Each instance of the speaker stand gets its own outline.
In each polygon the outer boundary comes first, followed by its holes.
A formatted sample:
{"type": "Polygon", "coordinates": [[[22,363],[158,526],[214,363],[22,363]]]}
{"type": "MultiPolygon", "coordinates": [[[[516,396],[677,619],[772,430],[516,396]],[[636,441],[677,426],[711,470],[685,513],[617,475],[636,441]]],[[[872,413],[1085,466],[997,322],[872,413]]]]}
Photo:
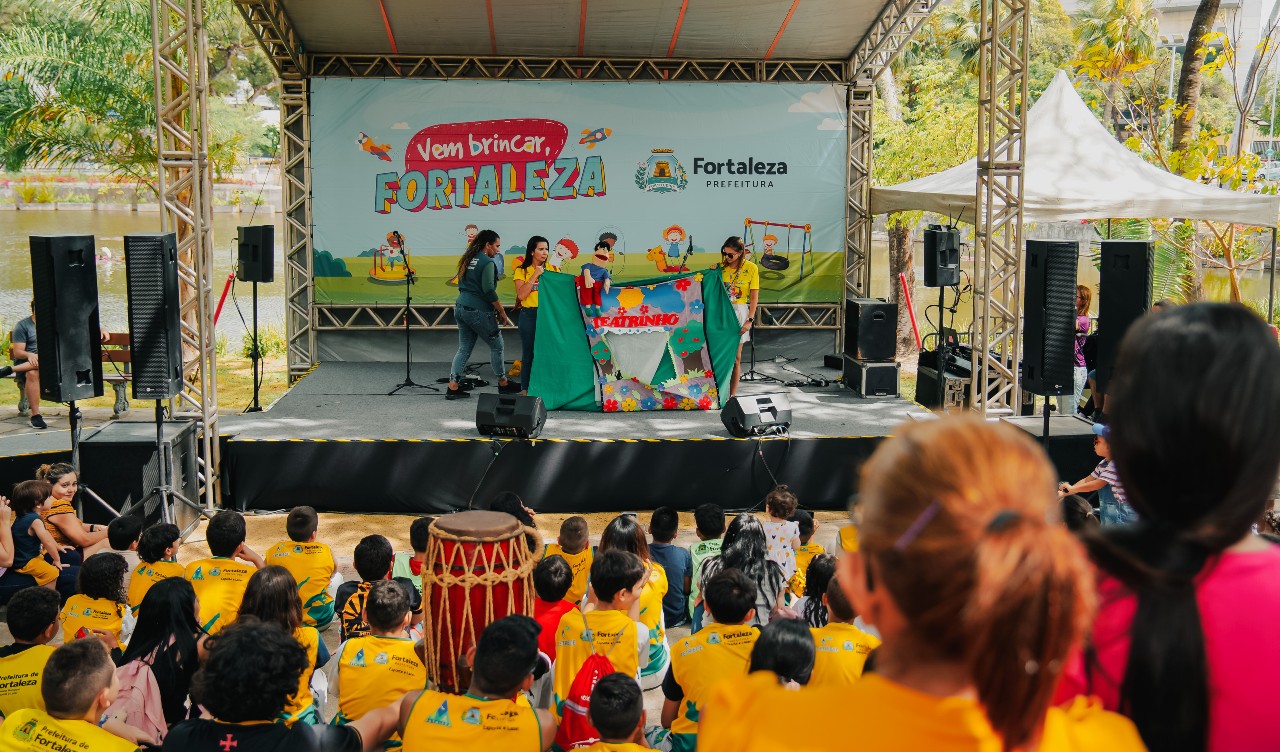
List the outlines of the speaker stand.
{"type": "Polygon", "coordinates": [[[438,392],[439,388],[414,382],[411,376],[411,358],[410,325],[409,317],[411,306],[411,293],[412,285],[416,283],[416,275],[408,268],[406,259],[405,299],[404,320],[405,342],[405,379],[386,395],[392,396],[404,389],[414,388],[419,389],[427,389],[438,392]]]}
{"type": "Polygon", "coordinates": [[[782,383],[781,379],[777,378],[756,370],[756,357],[755,348],[756,334],[752,326],[751,336],[749,341],[750,357],[750,369],[740,374],[739,379],[740,382],[760,383],[782,383]]]}
{"type": "MultiPolygon", "coordinates": [[[[155,403],[154,419],[156,430],[156,457],[158,468],[158,483],[140,503],[143,508],[152,497],[159,497],[161,518],[164,523],[173,524],[176,518],[175,511],[175,502],[180,502],[195,510],[200,515],[212,519],[213,515],[208,510],[186,497],[173,487],[173,478],[172,457],[168,443],[164,441],[164,419],[162,401],[157,399],[155,403]]],[[[184,539],[190,530],[185,530],[181,532],[184,539]]]]}
{"type": "MultiPolygon", "coordinates": [[[[71,463],[78,477],[80,472],[80,450],[83,416],[76,403],[73,399],[68,404],[71,441],[71,463]]],[[[121,511],[116,510],[100,496],[84,483],[79,482],[79,491],[87,496],[115,517],[121,516],[121,511]]],[[[83,507],[80,511],[83,515],[83,507]]]]}
{"type": "Polygon", "coordinates": [[[260,371],[261,352],[259,336],[258,305],[259,300],[258,291],[258,281],[252,281],[252,337],[251,360],[253,372],[252,381],[252,403],[246,408],[245,413],[261,412],[263,408],[260,404],[260,388],[261,384],[260,371]]]}

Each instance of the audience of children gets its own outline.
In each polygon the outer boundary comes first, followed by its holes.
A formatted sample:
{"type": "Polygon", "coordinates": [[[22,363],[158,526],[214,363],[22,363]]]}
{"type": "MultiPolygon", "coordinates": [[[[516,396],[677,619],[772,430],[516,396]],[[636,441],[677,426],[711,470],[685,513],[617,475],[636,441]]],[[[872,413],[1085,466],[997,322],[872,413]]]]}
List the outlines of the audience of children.
{"type": "Polygon", "coordinates": [[[198,599],[200,624],[207,633],[214,634],[235,620],[250,577],[265,565],[261,557],[246,545],[246,527],[243,517],[235,511],[224,510],[217,513],[206,526],[206,541],[212,557],[189,563],[184,570],[184,576],[192,585],[198,599]]]}
{"type": "MultiPolygon", "coordinates": [[[[163,701],[164,749],[200,752],[382,749],[398,735],[406,750],[550,748],[559,722],[595,728],[589,749],[622,752],[651,748],[682,750],[870,749],[1207,750],[1265,749],[1274,746],[1263,723],[1275,681],[1256,669],[1280,619],[1280,549],[1253,532],[1280,476],[1280,381],[1280,347],[1262,320],[1239,306],[1204,304],[1176,308],[1138,321],[1123,342],[1110,390],[1111,428],[1098,438],[1105,463],[1123,472],[1134,512],[1128,524],[1072,534],[1097,520],[1083,498],[1054,499],[1054,471],[1039,446],[1018,430],[963,415],[903,425],[860,468],[857,528],[840,528],[840,558],[813,547],[814,524],[783,485],[770,492],[768,521],[740,513],[727,527],[721,509],[707,504],[694,513],[699,541],[689,553],[688,590],[704,624],[666,650],[664,626],[686,615],[684,593],[664,602],[680,564],[665,566],[680,526],[673,510],[659,509],[650,521],[653,547],[632,514],[613,519],[592,557],[584,521],[564,524],[559,541],[534,570],[537,619],[513,615],[484,626],[463,664],[471,668],[469,692],[450,696],[428,688],[422,646],[409,636],[423,561],[394,581],[392,545],[380,535],[366,536],[355,549],[359,582],[345,583],[337,603],[345,638],[328,672],[334,701],[324,714],[309,681],[328,658],[317,629],[306,625],[298,581],[282,566],[267,566],[245,543],[245,522],[235,511],[217,513],[205,530],[211,556],[176,571],[177,528],[116,523],[105,537],[112,547],[138,553],[135,567],[113,550],[90,555],[78,570],[78,590],[59,615],[59,593],[36,585],[13,595],[7,617],[14,644],[0,649],[0,750],[130,750],[157,741],[112,713],[118,699],[149,676],[163,701]],[[647,676],[663,686],[661,724],[646,728],[643,690],[647,676]],[[576,573],[571,556],[590,561],[584,597],[569,601],[576,573]],[[544,673],[553,687],[549,713],[527,695],[544,673]],[[784,606],[789,578],[798,616],[784,606]],[[825,718],[798,731],[794,718],[825,718]],[[1188,467],[1214,467],[1214,474],[1177,472],[1188,467]],[[1184,363],[1176,379],[1168,377],[1168,362],[1184,363]],[[130,638],[128,600],[139,620],[130,638]],[[61,625],[65,645],[52,649],[61,625]],[[312,725],[332,713],[335,724],[312,725]]],[[[53,495],[49,482],[29,481],[15,487],[11,526],[14,566],[45,586],[61,569],[61,547],[38,521],[53,495]]],[[[288,546],[315,541],[314,512],[300,507],[288,546]]]]}
{"type": "Polygon", "coordinates": [[[692,559],[688,549],[673,543],[679,531],[679,519],[676,510],[671,507],[661,507],[652,513],[649,532],[653,539],[649,546],[651,558],[663,567],[667,577],[668,589],[663,599],[663,610],[666,628],[681,626],[688,622],[687,596],[690,590],[692,578],[692,559]]]}
{"type": "Polygon", "coordinates": [[[643,687],[649,689],[659,685],[669,663],[669,647],[666,640],[663,607],[663,602],[669,587],[667,575],[662,565],[652,559],[644,530],[634,515],[624,514],[615,518],[606,527],[601,537],[599,549],[600,553],[612,550],[627,551],[636,555],[643,561],[647,573],[645,582],[639,596],[639,611],[638,620],[647,627],[649,635],[648,659],[641,667],[640,680],[643,687]]]}
{"type": "Polygon", "coordinates": [[[392,573],[393,579],[400,578],[406,579],[413,583],[420,597],[423,589],[422,580],[422,568],[426,561],[428,543],[430,536],[430,526],[437,518],[430,516],[424,516],[416,519],[410,525],[409,536],[411,552],[397,552],[393,558],[392,573]]]}
{"type": "Polygon", "coordinates": [[[306,505],[292,508],[286,519],[286,532],[290,540],[279,543],[268,550],[264,558],[265,564],[280,566],[289,571],[298,585],[298,594],[302,602],[303,624],[322,630],[328,627],[335,614],[334,600],[329,591],[337,571],[336,561],[329,546],[316,540],[320,520],[314,508],[306,505]]]}
{"type": "Polygon", "coordinates": [[[706,559],[720,554],[726,525],[724,511],[720,506],[712,503],[706,503],[699,506],[694,512],[695,524],[695,532],[699,540],[690,547],[692,580],[689,596],[689,608],[692,619],[692,630],[696,631],[702,627],[704,609],[700,600],[700,590],[702,566],[706,559]]]}
{"type": "Polygon", "coordinates": [[[132,610],[136,613],[149,590],[157,583],[168,578],[183,578],[185,570],[176,560],[178,550],[181,543],[181,532],[177,526],[171,523],[159,523],[144,530],[140,537],[137,549],[139,561],[133,572],[128,584],[128,601],[132,610]]]}
{"type": "Polygon", "coordinates": [[[546,545],[545,556],[560,555],[570,566],[573,573],[573,579],[565,600],[575,603],[580,603],[585,595],[594,553],[590,545],[587,521],[582,516],[572,516],[562,522],[557,543],[546,545]]]}

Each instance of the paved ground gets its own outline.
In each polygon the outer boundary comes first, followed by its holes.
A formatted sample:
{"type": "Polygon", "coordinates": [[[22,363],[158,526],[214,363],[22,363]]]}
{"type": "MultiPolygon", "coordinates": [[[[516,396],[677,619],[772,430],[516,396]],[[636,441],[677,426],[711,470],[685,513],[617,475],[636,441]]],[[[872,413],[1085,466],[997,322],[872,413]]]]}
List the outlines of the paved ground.
{"type": "MultiPolygon", "coordinates": [[[[46,406],[42,407],[42,414],[50,427],[45,430],[37,430],[31,426],[29,418],[18,416],[15,397],[12,401],[0,408],[0,437],[15,437],[24,434],[52,434],[60,432],[67,437],[66,445],[69,449],[69,423],[68,408],[64,405],[46,406]]],[[[111,420],[112,408],[81,408],[84,418],[84,428],[98,427],[111,420]]],[[[146,419],[145,415],[131,411],[129,415],[135,419],[146,419]]],[[[0,381],[0,387],[8,382],[0,381]]],[[[0,393],[6,391],[0,388],[0,393]]]]}

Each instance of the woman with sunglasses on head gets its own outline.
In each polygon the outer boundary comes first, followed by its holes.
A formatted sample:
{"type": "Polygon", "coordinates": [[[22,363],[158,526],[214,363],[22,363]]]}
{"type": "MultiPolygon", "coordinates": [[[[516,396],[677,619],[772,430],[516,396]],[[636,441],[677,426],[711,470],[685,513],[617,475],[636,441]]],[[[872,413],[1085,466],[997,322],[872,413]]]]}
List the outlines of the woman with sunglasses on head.
{"type": "Polygon", "coordinates": [[[746,250],[742,239],[737,236],[730,236],[723,245],[721,251],[722,261],[719,267],[723,284],[740,323],[740,332],[741,338],[730,382],[729,397],[735,397],[741,373],[742,345],[749,340],[759,299],[760,283],[760,275],[757,265],[745,258],[746,250]]]}
{"type": "Polygon", "coordinates": [[[801,692],[786,692],[772,675],[761,671],[716,692],[701,715],[699,750],[927,750],[1127,751],[1144,749],[1133,724],[1081,697],[1063,709],[1051,705],[1065,660],[1084,638],[1094,609],[1093,579],[1081,544],[1057,519],[1053,468],[1030,437],[1009,426],[986,423],[975,417],[958,416],[907,425],[881,445],[861,469],[859,548],[841,554],[838,581],[857,613],[878,628],[882,637],[875,669],[850,687],[811,687],[801,692]],[[828,718],[799,737],[785,719],[805,716],[828,718]]]}

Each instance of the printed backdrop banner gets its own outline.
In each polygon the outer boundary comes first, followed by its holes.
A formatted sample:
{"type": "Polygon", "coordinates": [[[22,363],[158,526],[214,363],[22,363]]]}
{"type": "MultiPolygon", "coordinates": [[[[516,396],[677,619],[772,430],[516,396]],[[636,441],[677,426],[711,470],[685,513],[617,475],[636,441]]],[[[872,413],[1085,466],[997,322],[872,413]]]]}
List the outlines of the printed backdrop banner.
{"type": "Polygon", "coordinates": [[[531,236],[546,236],[552,249],[552,266],[576,275],[602,236],[614,244],[608,269],[615,283],[712,267],[722,244],[731,235],[743,236],[762,269],[762,302],[838,301],[842,292],[846,130],[843,89],[831,85],[755,84],[408,81],[319,78],[312,81],[312,137],[315,299],[317,303],[393,303],[403,300],[406,268],[416,273],[415,302],[450,303],[456,296],[456,260],[477,229],[494,229],[502,238],[500,295],[514,303],[511,275],[531,236]]]}

